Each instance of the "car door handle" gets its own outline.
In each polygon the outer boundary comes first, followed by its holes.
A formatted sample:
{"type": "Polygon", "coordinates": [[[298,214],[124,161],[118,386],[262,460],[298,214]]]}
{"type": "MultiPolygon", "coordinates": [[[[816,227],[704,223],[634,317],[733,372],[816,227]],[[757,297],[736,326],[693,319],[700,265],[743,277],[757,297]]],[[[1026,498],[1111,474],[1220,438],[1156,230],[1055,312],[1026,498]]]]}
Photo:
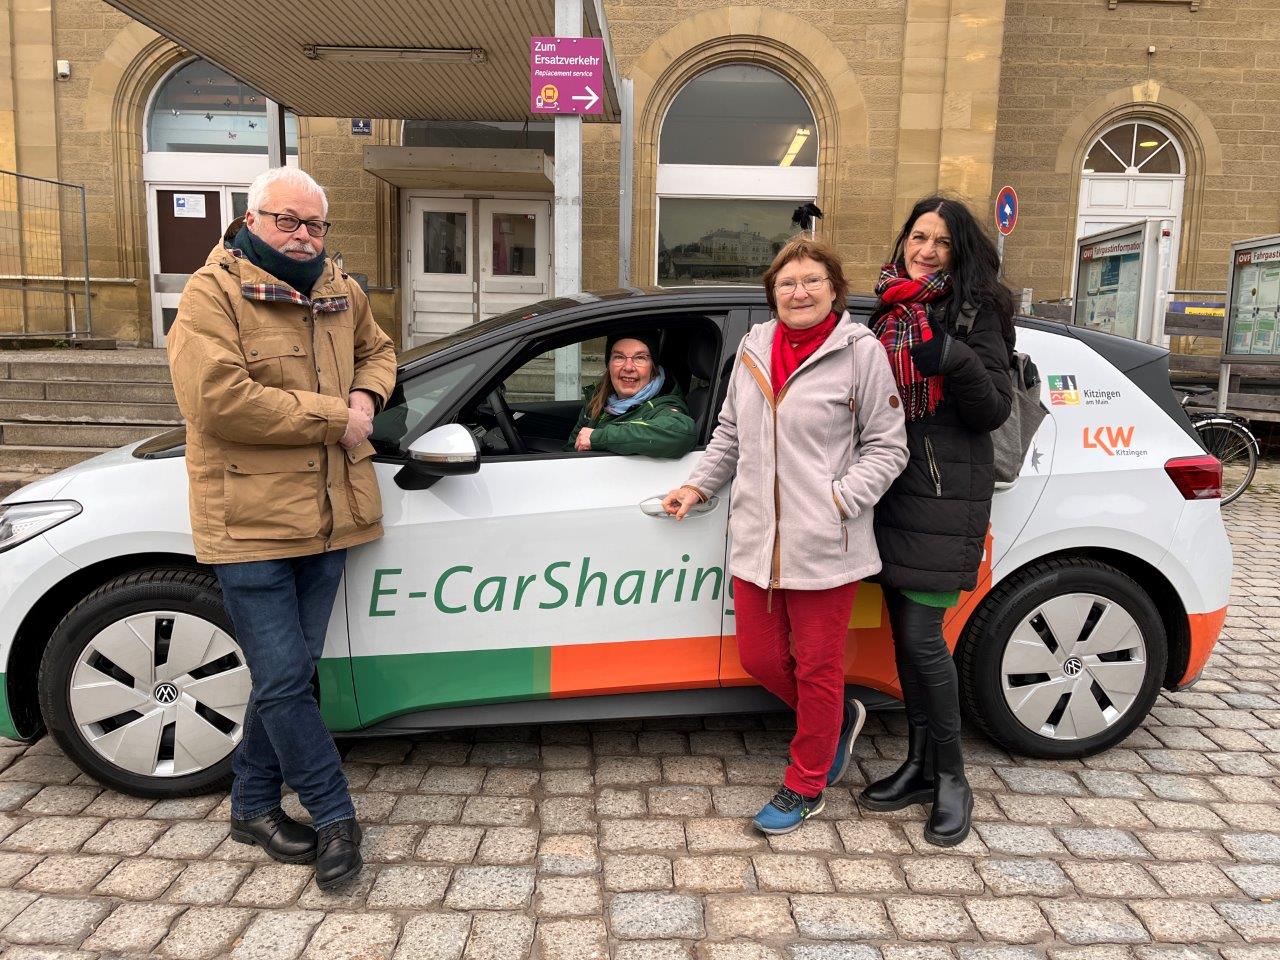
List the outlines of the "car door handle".
{"type": "MultiPolygon", "coordinates": [[[[674,517],[666,512],[662,505],[664,496],[655,496],[646,499],[639,504],[641,510],[645,515],[661,519],[674,519],[674,517]]],[[[718,505],[719,500],[718,496],[713,496],[704,503],[693,505],[688,511],[686,516],[707,514],[715,510],[718,505]]]]}

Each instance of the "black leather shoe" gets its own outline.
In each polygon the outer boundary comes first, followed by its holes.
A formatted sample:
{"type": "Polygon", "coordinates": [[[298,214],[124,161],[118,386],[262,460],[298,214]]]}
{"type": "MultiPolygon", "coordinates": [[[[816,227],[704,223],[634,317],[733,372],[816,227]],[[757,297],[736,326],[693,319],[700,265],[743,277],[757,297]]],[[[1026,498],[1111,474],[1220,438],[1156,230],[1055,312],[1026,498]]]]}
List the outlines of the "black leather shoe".
{"type": "Polygon", "coordinates": [[[911,805],[928,801],[933,797],[934,788],[929,752],[927,725],[908,724],[908,747],[905,761],[897,771],[867,786],[858,796],[858,803],[869,810],[881,812],[899,810],[911,805]]]}
{"type": "Polygon", "coordinates": [[[237,842],[261,847],[275,860],[288,864],[309,863],[316,859],[317,851],[317,833],[312,827],[294,821],[280,807],[254,818],[243,820],[231,818],[230,837],[237,842]]]}
{"type": "Polygon", "coordinates": [[[322,890],[328,890],[343,884],[357,875],[362,868],[363,864],[359,848],[362,834],[358,823],[354,818],[337,821],[320,828],[318,835],[315,873],[317,886],[322,890]]]}
{"type": "Polygon", "coordinates": [[[959,736],[947,741],[934,743],[934,783],[933,804],[924,831],[925,840],[934,845],[948,847],[961,843],[967,836],[970,829],[973,800],[971,791],[964,774],[964,767],[959,736]]]}

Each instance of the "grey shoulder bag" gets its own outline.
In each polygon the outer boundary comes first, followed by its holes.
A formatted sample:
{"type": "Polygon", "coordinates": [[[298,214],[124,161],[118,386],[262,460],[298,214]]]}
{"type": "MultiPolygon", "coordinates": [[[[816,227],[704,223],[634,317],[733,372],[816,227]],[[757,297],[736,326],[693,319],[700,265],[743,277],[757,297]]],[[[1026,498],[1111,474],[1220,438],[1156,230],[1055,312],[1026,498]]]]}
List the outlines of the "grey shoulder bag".
{"type": "MultiPolygon", "coordinates": [[[[1009,372],[1012,386],[1012,402],[1010,414],[1003,424],[991,433],[993,445],[995,481],[1002,483],[1012,483],[1019,476],[1033,437],[1047,413],[1040,399],[1040,377],[1037,367],[1028,354],[1014,350],[1009,372]]],[[[956,332],[962,339],[967,338],[976,310],[967,303],[961,308],[956,325],[956,332]]]]}

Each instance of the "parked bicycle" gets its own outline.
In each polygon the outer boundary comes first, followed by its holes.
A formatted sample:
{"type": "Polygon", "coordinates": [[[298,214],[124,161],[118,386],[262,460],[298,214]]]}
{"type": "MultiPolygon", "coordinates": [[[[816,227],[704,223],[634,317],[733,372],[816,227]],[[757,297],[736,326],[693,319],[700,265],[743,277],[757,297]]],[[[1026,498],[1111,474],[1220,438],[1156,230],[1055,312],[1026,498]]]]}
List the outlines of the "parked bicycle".
{"type": "Polygon", "coordinates": [[[1259,441],[1250,428],[1249,421],[1243,417],[1232,413],[1187,409],[1192,396],[1200,396],[1215,393],[1211,387],[1191,385],[1175,385],[1174,389],[1183,395],[1181,403],[1207,452],[1222,462],[1222,506],[1231,503],[1244,492],[1252,481],[1256,471],[1260,453],[1259,441]]]}

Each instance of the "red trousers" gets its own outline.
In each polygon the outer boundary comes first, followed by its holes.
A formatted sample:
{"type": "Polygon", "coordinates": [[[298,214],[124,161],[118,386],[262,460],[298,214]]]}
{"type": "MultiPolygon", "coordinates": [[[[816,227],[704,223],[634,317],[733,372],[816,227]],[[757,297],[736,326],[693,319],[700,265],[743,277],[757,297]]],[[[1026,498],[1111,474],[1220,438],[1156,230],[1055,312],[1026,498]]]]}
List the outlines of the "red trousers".
{"type": "Polygon", "coordinates": [[[823,590],[773,589],[771,610],[767,609],[767,591],[735,576],[733,582],[738,652],[743,669],[796,712],[796,733],[790,744],[791,762],[784,775],[784,785],[803,796],[814,796],[824,789],[836,749],[843,718],[844,690],[844,656],[848,626],[857,582],[823,590]]]}

